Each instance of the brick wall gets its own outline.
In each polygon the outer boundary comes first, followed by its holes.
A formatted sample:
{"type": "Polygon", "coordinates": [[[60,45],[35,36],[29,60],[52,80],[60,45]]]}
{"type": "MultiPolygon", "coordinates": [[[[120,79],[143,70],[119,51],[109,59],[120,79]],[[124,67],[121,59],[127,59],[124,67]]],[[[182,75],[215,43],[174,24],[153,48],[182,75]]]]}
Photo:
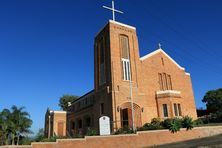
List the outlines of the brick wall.
{"type": "Polygon", "coordinates": [[[53,143],[32,143],[32,147],[35,148],[70,148],[75,147],[82,148],[86,148],[91,147],[89,148],[110,147],[129,147],[127,148],[144,147],[158,145],[188,140],[199,138],[200,138],[222,134],[222,126],[215,126],[213,127],[201,127],[188,131],[185,130],[187,129],[183,129],[179,132],[173,134],[167,130],[163,130],[149,131],[138,132],[137,134],[123,135],[102,136],[98,136],[86,137],[82,139],[65,139],[57,140],[57,142],[53,143]]]}

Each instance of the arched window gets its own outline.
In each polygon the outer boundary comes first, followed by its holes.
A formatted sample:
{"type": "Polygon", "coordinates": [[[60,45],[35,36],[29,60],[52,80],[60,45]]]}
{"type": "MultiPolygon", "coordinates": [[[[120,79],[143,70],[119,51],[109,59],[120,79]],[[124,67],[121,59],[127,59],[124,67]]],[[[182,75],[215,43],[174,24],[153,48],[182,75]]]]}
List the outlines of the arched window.
{"type": "Polygon", "coordinates": [[[130,60],[129,45],[129,41],[128,37],[124,35],[120,35],[120,44],[121,54],[122,66],[123,76],[123,80],[129,80],[131,79],[130,64],[130,60]]]}

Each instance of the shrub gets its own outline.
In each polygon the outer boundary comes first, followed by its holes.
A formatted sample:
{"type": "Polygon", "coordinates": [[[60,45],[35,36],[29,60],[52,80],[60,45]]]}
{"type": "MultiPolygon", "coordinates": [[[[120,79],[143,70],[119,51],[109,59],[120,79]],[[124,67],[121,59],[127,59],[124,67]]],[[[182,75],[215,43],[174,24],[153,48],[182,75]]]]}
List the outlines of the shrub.
{"type": "Polygon", "coordinates": [[[20,144],[21,145],[31,145],[32,139],[28,137],[25,137],[21,139],[20,144]]]}
{"type": "Polygon", "coordinates": [[[137,131],[144,131],[145,130],[144,127],[137,127],[137,131]]]}
{"type": "Polygon", "coordinates": [[[172,133],[176,133],[174,132],[180,131],[181,125],[181,120],[178,118],[173,118],[170,124],[169,129],[172,133]]]}
{"type": "Polygon", "coordinates": [[[57,139],[59,138],[56,136],[52,136],[54,137],[46,138],[42,139],[41,142],[56,142],[56,138],[57,139]]]}
{"type": "Polygon", "coordinates": [[[128,127],[123,127],[125,128],[121,128],[117,130],[114,134],[116,135],[121,134],[130,134],[134,133],[133,129],[128,127]]]}
{"type": "Polygon", "coordinates": [[[143,125],[143,130],[154,130],[163,129],[162,123],[160,119],[161,118],[153,118],[151,121],[151,123],[147,123],[143,125]]]}
{"type": "Polygon", "coordinates": [[[97,134],[96,130],[89,128],[88,129],[86,135],[87,136],[93,136],[97,135],[97,134]]]}
{"type": "Polygon", "coordinates": [[[201,118],[201,119],[204,124],[208,124],[210,121],[209,117],[207,116],[203,118],[201,118]]]}
{"type": "Polygon", "coordinates": [[[186,117],[183,117],[182,122],[182,127],[188,129],[186,130],[191,130],[194,126],[194,124],[192,118],[188,116],[184,116],[186,117]]]}
{"type": "Polygon", "coordinates": [[[173,119],[168,118],[166,119],[162,122],[162,126],[167,129],[169,129],[171,125],[173,119]]]}
{"type": "Polygon", "coordinates": [[[161,122],[161,119],[159,118],[154,118],[151,120],[151,124],[159,124],[160,126],[161,122]]]}
{"type": "Polygon", "coordinates": [[[204,124],[203,120],[200,118],[197,119],[193,121],[195,126],[200,126],[204,124]]]}
{"type": "Polygon", "coordinates": [[[155,124],[148,123],[144,125],[143,128],[145,130],[155,130],[160,129],[160,126],[159,126],[155,124]]]}
{"type": "Polygon", "coordinates": [[[67,139],[69,137],[64,136],[60,137],[62,136],[52,136],[54,137],[46,138],[43,139],[39,142],[56,142],[57,139],[67,139]]]}
{"type": "Polygon", "coordinates": [[[216,113],[216,122],[220,122],[218,123],[222,122],[222,112],[218,111],[216,113]]]}
{"type": "Polygon", "coordinates": [[[219,111],[215,113],[210,113],[210,114],[203,117],[201,117],[201,121],[202,120],[204,124],[215,123],[221,123],[222,121],[222,112],[219,112],[219,111]]]}
{"type": "Polygon", "coordinates": [[[76,134],[73,134],[72,138],[84,138],[84,135],[83,135],[79,133],[74,133],[76,134]]]}

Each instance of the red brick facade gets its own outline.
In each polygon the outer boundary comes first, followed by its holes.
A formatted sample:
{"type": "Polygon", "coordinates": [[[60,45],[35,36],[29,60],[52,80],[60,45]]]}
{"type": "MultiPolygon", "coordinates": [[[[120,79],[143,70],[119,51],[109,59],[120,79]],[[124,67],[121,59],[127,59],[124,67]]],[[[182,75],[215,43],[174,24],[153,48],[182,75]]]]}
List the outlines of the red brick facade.
{"type": "Polygon", "coordinates": [[[134,122],[135,127],[139,127],[157,117],[164,118],[189,115],[195,119],[197,116],[190,74],[185,72],[185,69],[180,66],[161,49],[159,49],[143,57],[140,57],[138,41],[136,32],[136,28],[127,25],[112,21],[109,22],[97,35],[95,39],[94,50],[94,77],[95,83],[94,90],[81,97],[71,105],[67,118],[67,130],[69,134],[85,132],[90,127],[98,130],[99,126],[99,118],[104,115],[110,117],[111,123],[111,130],[113,131],[124,126],[132,126],[134,122]],[[132,118],[132,113],[134,114],[134,118],[132,118]]]}

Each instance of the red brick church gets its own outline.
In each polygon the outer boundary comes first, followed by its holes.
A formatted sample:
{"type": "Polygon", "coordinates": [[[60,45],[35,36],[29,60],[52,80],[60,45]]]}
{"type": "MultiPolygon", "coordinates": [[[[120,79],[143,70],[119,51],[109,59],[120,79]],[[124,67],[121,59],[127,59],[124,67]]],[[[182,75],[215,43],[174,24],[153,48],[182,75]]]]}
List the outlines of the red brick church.
{"type": "Polygon", "coordinates": [[[94,89],[82,96],[71,104],[68,112],[58,111],[52,111],[48,110],[46,114],[45,127],[45,132],[47,136],[58,135],[63,136],[68,135],[72,135],[75,133],[84,133],[89,127],[99,131],[99,118],[104,115],[110,117],[111,131],[114,131],[124,126],[133,127],[131,126],[139,127],[157,117],[163,119],[188,115],[195,119],[197,116],[190,74],[167,54],[161,47],[154,51],[142,57],[139,54],[139,47],[137,35],[135,27],[114,21],[110,20],[95,37],[94,48],[94,89]]]}

